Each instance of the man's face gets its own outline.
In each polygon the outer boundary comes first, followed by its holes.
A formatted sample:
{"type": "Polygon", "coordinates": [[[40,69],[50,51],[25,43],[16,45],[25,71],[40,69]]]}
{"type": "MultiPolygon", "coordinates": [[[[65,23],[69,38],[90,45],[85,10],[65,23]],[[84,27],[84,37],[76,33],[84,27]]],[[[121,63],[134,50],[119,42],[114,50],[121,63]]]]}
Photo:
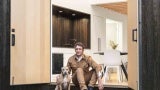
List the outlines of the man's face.
{"type": "Polygon", "coordinates": [[[75,48],[75,51],[77,56],[81,56],[83,53],[84,49],[80,46],[77,45],[75,48]]]}

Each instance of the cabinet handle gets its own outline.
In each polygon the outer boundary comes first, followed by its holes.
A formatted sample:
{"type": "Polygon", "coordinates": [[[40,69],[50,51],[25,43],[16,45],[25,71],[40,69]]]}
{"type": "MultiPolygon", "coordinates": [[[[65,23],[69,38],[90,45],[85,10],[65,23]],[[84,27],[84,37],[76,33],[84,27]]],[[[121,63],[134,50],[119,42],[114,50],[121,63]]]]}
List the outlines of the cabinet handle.
{"type": "Polygon", "coordinates": [[[12,32],[15,32],[15,29],[13,27],[12,32]]]}
{"type": "Polygon", "coordinates": [[[132,32],[132,41],[138,42],[137,41],[137,29],[133,29],[132,32]]]}
{"type": "Polygon", "coordinates": [[[15,46],[15,34],[12,34],[12,46],[15,46]]]}

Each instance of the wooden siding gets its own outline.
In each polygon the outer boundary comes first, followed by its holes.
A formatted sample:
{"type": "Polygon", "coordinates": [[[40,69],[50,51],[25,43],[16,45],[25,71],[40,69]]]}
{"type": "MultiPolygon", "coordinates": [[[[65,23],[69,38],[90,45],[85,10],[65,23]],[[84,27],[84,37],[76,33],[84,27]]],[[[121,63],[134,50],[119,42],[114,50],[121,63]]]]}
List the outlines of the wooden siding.
{"type": "Polygon", "coordinates": [[[0,90],[9,90],[10,78],[10,42],[9,44],[10,40],[10,0],[0,0],[0,90]]]}
{"type": "Polygon", "coordinates": [[[148,0],[146,3],[146,0],[141,0],[142,2],[142,18],[141,28],[142,26],[141,33],[142,37],[141,39],[142,41],[140,49],[142,54],[140,66],[141,69],[139,70],[142,70],[140,75],[140,79],[141,83],[140,82],[141,90],[160,90],[160,84],[159,86],[160,80],[160,39],[159,41],[160,37],[160,1],[158,0],[148,0]]]}

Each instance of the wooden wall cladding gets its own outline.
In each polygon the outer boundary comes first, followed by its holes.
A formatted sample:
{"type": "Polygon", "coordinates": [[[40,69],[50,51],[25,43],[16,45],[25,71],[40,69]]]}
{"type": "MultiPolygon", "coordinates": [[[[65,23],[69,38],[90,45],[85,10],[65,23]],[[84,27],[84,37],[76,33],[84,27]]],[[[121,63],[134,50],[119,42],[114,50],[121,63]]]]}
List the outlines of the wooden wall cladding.
{"type": "Polygon", "coordinates": [[[11,25],[10,25],[12,30],[15,29],[14,33],[13,30],[10,34],[15,35],[15,40],[14,40],[12,36],[11,42],[15,42],[15,45],[10,46],[10,84],[13,85],[29,84],[42,83],[50,83],[50,34],[50,0],[11,0],[11,25]]]}
{"type": "Polygon", "coordinates": [[[0,90],[9,90],[10,88],[9,84],[10,80],[10,0],[0,0],[0,90]]]}
{"type": "Polygon", "coordinates": [[[76,40],[77,38],[77,41],[83,42],[86,47],[86,48],[90,48],[90,30],[89,26],[90,28],[89,20],[86,18],[82,18],[84,19],[78,19],[74,21],[73,26],[73,36],[76,40]]]}
{"type": "Polygon", "coordinates": [[[80,42],[85,43],[83,44],[87,47],[85,48],[90,48],[90,15],[88,14],[83,13],[75,11],[68,9],[55,6],[53,6],[53,15],[52,17],[53,21],[52,19],[53,24],[52,27],[53,25],[52,39],[53,37],[52,46],[55,47],[73,47],[75,42],[80,42]],[[74,14],[76,15],[73,15],[74,14]]]}
{"type": "Polygon", "coordinates": [[[140,24],[142,27],[142,31],[141,29],[142,35],[142,46],[141,51],[142,49],[142,55],[141,59],[142,59],[140,68],[141,68],[142,72],[141,70],[140,79],[141,83],[140,84],[141,90],[160,90],[160,84],[159,86],[160,80],[160,39],[159,41],[160,35],[160,4],[159,0],[150,0],[146,2],[146,0],[141,0],[142,2],[142,23],[140,24]]]}
{"type": "Polygon", "coordinates": [[[73,35],[69,35],[71,32],[71,27],[72,23],[70,19],[69,21],[69,18],[60,17],[60,16],[53,15],[53,26],[52,24],[53,28],[53,32],[52,33],[53,37],[52,41],[53,40],[52,42],[53,46],[65,46],[63,45],[68,42],[64,42],[67,41],[72,38],[74,37],[70,37],[73,35]]]}

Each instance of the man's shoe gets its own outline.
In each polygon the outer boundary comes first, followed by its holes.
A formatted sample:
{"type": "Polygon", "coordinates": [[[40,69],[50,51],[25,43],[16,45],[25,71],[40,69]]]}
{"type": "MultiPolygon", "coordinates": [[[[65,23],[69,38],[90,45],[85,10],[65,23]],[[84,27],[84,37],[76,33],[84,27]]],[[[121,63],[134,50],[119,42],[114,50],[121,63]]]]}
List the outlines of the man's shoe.
{"type": "Polygon", "coordinates": [[[95,87],[88,86],[88,90],[93,90],[94,88],[95,87]]]}
{"type": "Polygon", "coordinates": [[[84,86],[80,86],[81,90],[88,90],[86,86],[87,85],[82,85],[84,86]]]}

